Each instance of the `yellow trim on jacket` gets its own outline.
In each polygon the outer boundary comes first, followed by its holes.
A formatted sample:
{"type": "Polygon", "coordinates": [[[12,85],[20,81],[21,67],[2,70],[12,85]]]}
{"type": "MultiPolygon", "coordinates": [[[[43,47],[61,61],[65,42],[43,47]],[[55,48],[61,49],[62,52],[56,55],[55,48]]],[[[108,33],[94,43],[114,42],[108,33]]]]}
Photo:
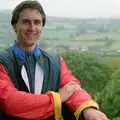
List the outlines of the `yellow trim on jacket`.
{"type": "Polygon", "coordinates": [[[75,116],[77,120],[78,120],[79,117],[82,111],[87,108],[92,107],[98,109],[99,109],[99,108],[98,104],[94,101],[93,100],[89,100],[83,103],[83,104],[78,107],[74,113],[75,116]]]}
{"type": "Polygon", "coordinates": [[[62,115],[62,111],[61,113],[62,109],[61,101],[60,94],[59,93],[51,91],[49,91],[48,94],[52,95],[53,100],[54,110],[55,120],[63,120],[62,115]]]}

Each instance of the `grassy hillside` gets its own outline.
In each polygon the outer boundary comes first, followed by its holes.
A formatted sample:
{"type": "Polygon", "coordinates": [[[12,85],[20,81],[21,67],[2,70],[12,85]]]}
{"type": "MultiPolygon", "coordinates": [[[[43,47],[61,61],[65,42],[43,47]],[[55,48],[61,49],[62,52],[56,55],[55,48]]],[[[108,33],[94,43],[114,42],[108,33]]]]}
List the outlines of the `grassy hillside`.
{"type": "Polygon", "coordinates": [[[120,103],[119,105],[120,97],[120,75],[120,57],[112,57],[111,59],[107,57],[104,58],[94,54],[82,54],[75,52],[69,52],[62,54],[62,55],[66,61],[69,67],[77,78],[80,79],[81,83],[81,86],[89,92],[92,96],[99,104],[101,110],[106,113],[106,114],[110,119],[111,120],[120,120],[120,103]]]}

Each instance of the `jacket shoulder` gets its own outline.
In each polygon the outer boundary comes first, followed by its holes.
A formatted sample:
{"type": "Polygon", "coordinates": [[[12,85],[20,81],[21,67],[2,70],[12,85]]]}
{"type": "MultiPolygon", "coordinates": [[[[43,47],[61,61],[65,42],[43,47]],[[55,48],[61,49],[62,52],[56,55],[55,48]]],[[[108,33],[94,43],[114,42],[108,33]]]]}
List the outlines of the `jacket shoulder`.
{"type": "Polygon", "coordinates": [[[60,65],[60,56],[54,53],[50,52],[44,52],[44,54],[51,62],[51,63],[59,69],[60,65]]]}
{"type": "Polygon", "coordinates": [[[13,55],[11,50],[10,49],[6,49],[1,51],[0,52],[0,63],[3,64],[10,64],[12,62],[13,56],[12,58],[13,55]]]}

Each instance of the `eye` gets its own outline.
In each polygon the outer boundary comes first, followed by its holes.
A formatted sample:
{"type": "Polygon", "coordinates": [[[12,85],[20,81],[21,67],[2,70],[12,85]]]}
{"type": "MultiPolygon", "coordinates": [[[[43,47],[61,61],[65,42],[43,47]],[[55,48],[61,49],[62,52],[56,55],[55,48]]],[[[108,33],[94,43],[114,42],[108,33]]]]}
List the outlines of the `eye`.
{"type": "Polygon", "coordinates": [[[31,22],[29,20],[25,19],[23,19],[22,22],[24,24],[29,24],[31,22]]]}
{"type": "Polygon", "coordinates": [[[34,23],[36,25],[41,25],[42,23],[42,21],[40,20],[35,20],[34,23]]]}

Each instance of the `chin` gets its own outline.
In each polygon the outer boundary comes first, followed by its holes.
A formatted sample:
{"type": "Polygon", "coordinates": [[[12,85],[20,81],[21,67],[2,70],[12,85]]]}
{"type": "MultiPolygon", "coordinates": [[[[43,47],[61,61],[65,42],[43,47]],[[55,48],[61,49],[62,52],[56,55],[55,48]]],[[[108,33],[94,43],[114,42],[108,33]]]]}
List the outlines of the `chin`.
{"type": "Polygon", "coordinates": [[[29,47],[35,46],[37,44],[34,42],[27,42],[23,44],[26,46],[29,47]]]}

